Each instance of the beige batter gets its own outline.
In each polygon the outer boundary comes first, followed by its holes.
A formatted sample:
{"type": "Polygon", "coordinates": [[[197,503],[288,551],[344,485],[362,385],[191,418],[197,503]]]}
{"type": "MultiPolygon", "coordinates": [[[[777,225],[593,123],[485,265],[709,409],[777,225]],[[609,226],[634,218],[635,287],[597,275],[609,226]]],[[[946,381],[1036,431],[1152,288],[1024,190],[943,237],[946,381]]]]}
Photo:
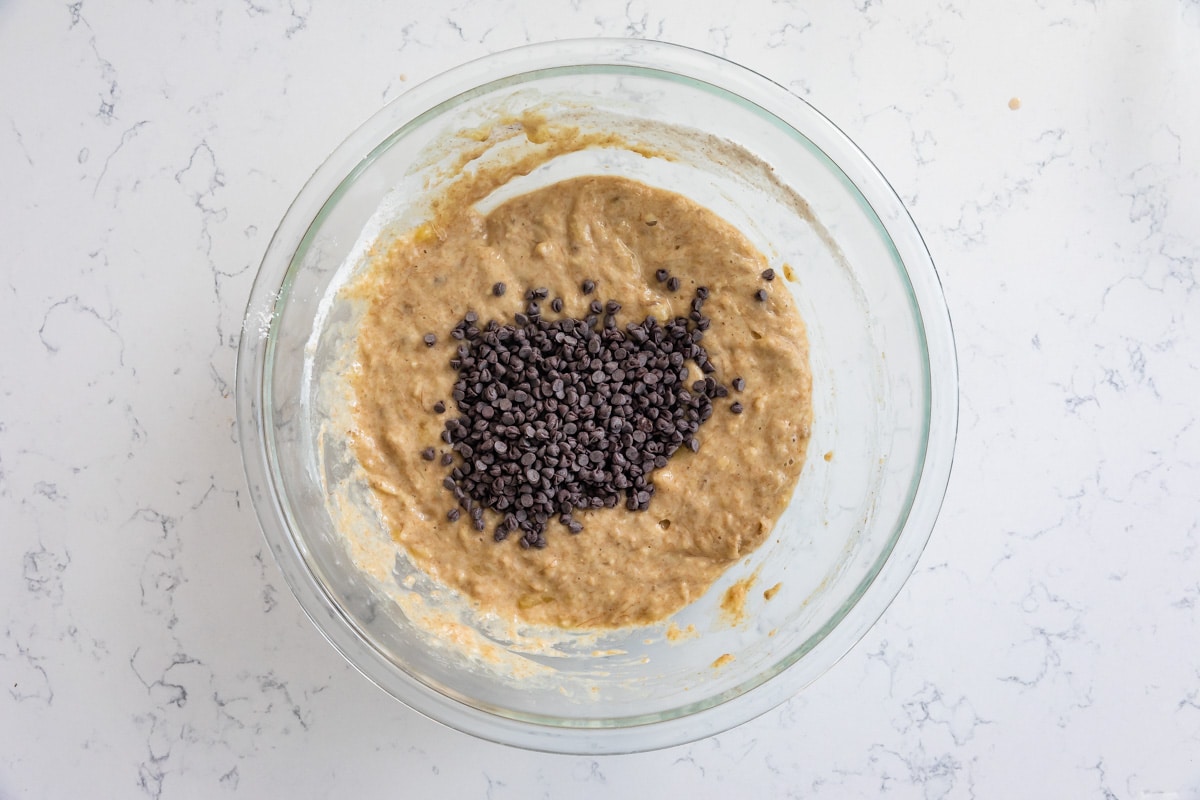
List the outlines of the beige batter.
{"type": "Polygon", "coordinates": [[[737,230],[709,211],[676,194],[617,177],[584,177],[561,182],[509,201],[485,217],[466,206],[395,242],[354,289],[369,305],[359,331],[360,370],[351,378],[356,400],[353,443],[395,538],[424,571],[467,596],[479,610],[529,622],[575,629],[631,626],[660,620],[701,595],[724,570],[762,543],[787,503],[803,465],[811,421],[811,385],[805,329],[781,277],[768,284],[760,276],[766,260],[737,230]],[[448,364],[458,343],[448,333],[469,309],[485,321],[511,322],[527,288],[545,287],[565,301],[564,316],[584,317],[589,300],[619,300],[621,325],[653,315],[662,320],[687,315],[695,288],[704,284],[712,293],[703,310],[713,321],[703,341],[723,383],[743,376],[746,390],[715,401],[714,416],[698,431],[699,453],[682,449],[652,477],[657,490],[646,513],[617,508],[575,513],[586,529],[573,536],[554,520],[546,530],[547,548],[522,550],[517,534],[498,544],[491,537],[499,517],[488,511],[486,531],[476,532],[466,517],[452,524],[445,515],[456,503],[442,483],[450,468],[420,458],[423,448],[435,446],[439,457],[449,449],[439,438],[445,419],[458,413],[449,393],[457,375],[448,364]],[[653,275],[663,267],[682,280],[682,288],[671,294],[653,275]],[[578,288],[585,277],[596,282],[595,294],[585,297],[578,288]],[[494,297],[490,287],[499,280],[509,287],[504,297],[494,297]],[[735,399],[746,407],[740,416],[728,410],[735,399]],[[444,416],[432,412],[439,399],[449,406],[444,416]],[[760,287],[770,293],[766,303],[753,298],[760,287]],[[438,338],[431,348],[422,339],[430,332],[438,338]]]}

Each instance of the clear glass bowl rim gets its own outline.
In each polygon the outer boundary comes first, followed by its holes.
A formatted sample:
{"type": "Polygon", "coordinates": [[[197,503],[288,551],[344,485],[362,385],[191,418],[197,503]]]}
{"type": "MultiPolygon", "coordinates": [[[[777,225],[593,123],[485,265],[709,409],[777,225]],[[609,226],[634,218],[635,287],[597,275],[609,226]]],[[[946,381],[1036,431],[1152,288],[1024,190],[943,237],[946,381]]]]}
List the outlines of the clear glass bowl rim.
{"type": "Polygon", "coordinates": [[[667,43],[635,39],[573,39],[525,46],[488,55],[439,74],[395,99],[360,126],[319,166],[286,212],[267,249],[249,296],[237,360],[236,397],[239,438],[250,494],[265,537],[290,588],[315,626],[356,669],[385,691],[430,718],[485,739],[531,749],[567,753],[612,753],[641,751],[684,743],[734,727],[785,701],[838,661],[882,615],[911,573],[933,529],[948,482],[957,430],[958,408],[957,364],[952,326],[939,279],[926,246],[900,198],[867,156],[832,122],[784,87],[745,67],[705,52],[667,43]],[[286,301],[294,267],[328,209],[346,187],[400,132],[456,100],[500,87],[534,73],[565,68],[647,71],[715,90],[794,132],[845,180],[895,250],[926,347],[928,407],[925,456],[913,479],[908,510],[897,522],[888,547],[845,604],[817,635],[749,682],[744,690],[686,714],[632,724],[622,720],[562,720],[538,722],[493,713],[444,695],[402,671],[361,634],[309,566],[304,546],[293,530],[269,440],[271,350],[276,312],[286,301]]]}

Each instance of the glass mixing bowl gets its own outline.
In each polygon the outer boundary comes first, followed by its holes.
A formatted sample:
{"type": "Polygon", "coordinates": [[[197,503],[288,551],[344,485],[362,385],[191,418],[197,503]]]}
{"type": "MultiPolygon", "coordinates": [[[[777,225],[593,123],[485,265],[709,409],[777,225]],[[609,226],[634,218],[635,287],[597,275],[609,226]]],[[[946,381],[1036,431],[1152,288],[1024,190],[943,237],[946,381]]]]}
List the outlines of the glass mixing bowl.
{"type": "MultiPolygon", "coordinates": [[[[249,300],[237,364],[238,429],[251,496],[270,548],[302,607],[332,644],[360,671],[390,694],[435,720],[487,739],[530,748],[571,753],[631,752],[682,743],[730,728],[786,700],[838,660],[876,621],[910,574],[931,532],[948,481],[957,423],[957,369],[950,321],[933,265],[917,229],[893,190],[862,152],[824,116],[770,80],[730,62],[686,48],[646,41],[592,40],[542,44],[495,54],[447,72],[404,94],[362,125],[322,164],[294,201],[269,245],[249,300]],[[413,610],[450,609],[456,601],[390,549],[391,542],[347,449],[341,378],[353,360],[354,306],[340,300],[336,290],[364,264],[365,246],[383,229],[418,225],[436,188],[470,164],[461,159],[493,122],[532,111],[594,132],[618,132],[620,142],[564,156],[511,181],[506,196],[579,174],[616,173],[679,192],[722,214],[759,246],[796,299],[810,336],[815,420],[806,463],[791,501],[768,541],[670,620],[685,636],[664,627],[583,633],[524,631],[513,637],[468,613],[453,637],[413,610]],[[730,622],[717,607],[733,582],[754,577],[743,622],[730,622]],[[386,569],[360,569],[364,552],[373,553],[386,569]],[[488,652],[459,646],[464,635],[488,652]],[[762,590],[780,584],[769,602],[762,590]]],[[[536,146],[515,136],[513,147],[536,146]]]]}

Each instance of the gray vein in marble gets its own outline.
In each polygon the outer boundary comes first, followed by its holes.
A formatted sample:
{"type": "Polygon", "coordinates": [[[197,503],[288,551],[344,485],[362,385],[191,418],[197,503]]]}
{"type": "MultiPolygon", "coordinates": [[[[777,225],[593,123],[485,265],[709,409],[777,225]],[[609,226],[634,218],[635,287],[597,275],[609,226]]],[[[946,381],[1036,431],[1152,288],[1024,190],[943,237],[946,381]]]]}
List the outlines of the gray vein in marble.
{"type": "Polygon", "coordinates": [[[260,581],[263,587],[261,596],[263,607],[263,612],[268,614],[274,610],[278,604],[277,595],[277,590],[268,578],[268,566],[263,552],[260,548],[255,554],[254,558],[259,567],[260,581]]]}
{"type": "Polygon", "coordinates": [[[461,41],[467,41],[462,27],[454,19],[447,17],[444,22],[451,28],[461,41]]]}
{"type": "Polygon", "coordinates": [[[70,19],[68,30],[72,30],[81,24],[90,32],[88,43],[92,56],[98,68],[98,77],[105,88],[99,94],[99,107],[94,115],[106,124],[110,124],[115,120],[119,88],[116,69],[110,60],[100,53],[93,27],[83,15],[83,0],[79,1],[66,6],[70,19]]]}
{"type": "Polygon", "coordinates": [[[602,784],[607,784],[608,780],[601,766],[600,762],[593,760],[579,762],[572,771],[573,778],[579,782],[602,784]]]}
{"type": "Polygon", "coordinates": [[[959,697],[951,703],[947,703],[938,687],[927,682],[919,692],[905,701],[902,706],[908,719],[896,727],[902,733],[906,733],[914,728],[921,731],[926,725],[936,725],[943,726],[955,745],[960,747],[966,745],[976,734],[977,726],[990,725],[993,721],[979,717],[970,701],[965,697],[959,697]]]}
{"type": "MultiPolygon", "coordinates": [[[[202,212],[201,241],[205,255],[211,259],[213,240],[208,226],[210,221],[221,222],[225,220],[228,211],[223,207],[215,207],[212,203],[217,191],[225,187],[225,178],[217,162],[215,154],[206,140],[202,140],[192,150],[186,165],[174,174],[174,180],[188,193],[195,207],[202,212]]],[[[240,273],[234,272],[225,274],[231,276],[240,273]]]]}
{"type": "Polygon", "coordinates": [[[414,34],[417,29],[422,26],[419,23],[413,22],[402,26],[399,38],[399,44],[396,48],[396,54],[404,54],[412,44],[420,47],[429,48],[430,44],[417,38],[414,34]]]}
{"type": "Polygon", "coordinates": [[[253,0],[243,0],[243,4],[247,15],[251,17],[269,14],[271,10],[264,6],[256,4],[253,0]]]}
{"type": "Polygon", "coordinates": [[[234,766],[220,777],[219,781],[223,788],[226,788],[231,791],[236,791],[238,787],[239,777],[238,767],[234,766]]]}
{"type": "Polygon", "coordinates": [[[10,118],[10,128],[16,140],[18,146],[25,160],[29,166],[34,166],[34,161],[25,144],[23,136],[17,126],[16,121],[10,118]]]}
{"type": "Polygon", "coordinates": [[[312,11],[312,5],[311,1],[300,0],[300,4],[303,8],[298,7],[298,0],[288,0],[288,9],[291,21],[285,35],[290,39],[298,33],[306,29],[308,25],[308,18],[312,11]]]}
{"type": "Polygon", "coordinates": [[[64,593],[63,574],[71,564],[71,557],[66,550],[56,551],[48,550],[40,540],[36,549],[28,551],[24,554],[22,576],[26,583],[26,590],[36,597],[47,600],[56,606],[62,604],[64,593]]]}
{"type": "MultiPolygon", "coordinates": [[[[100,326],[114,337],[118,345],[118,366],[125,366],[125,342],[116,325],[117,315],[115,309],[105,316],[93,306],[82,302],[78,295],[71,295],[51,304],[43,315],[42,322],[37,331],[40,341],[47,352],[53,355],[58,353],[63,343],[55,333],[59,316],[66,314],[73,315],[77,318],[94,319],[100,326]]],[[[73,326],[69,326],[71,334],[75,332],[73,326]]]]}
{"type": "Polygon", "coordinates": [[[727,58],[731,35],[729,28],[727,27],[713,27],[708,29],[708,39],[711,49],[714,53],[727,58]]]}
{"type": "MultiPolygon", "coordinates": [[[[206,139],[193,146],[186,165],[174,173],[174,181],[186,191],[194,206],[200,213],[200,235],[199,244],[210,271],[212,291],[219,308],[225,305],[223,299],[225,282],[247,273],[253,267],[248,261],[231,267],[222,265],[213,258],[214,226],[224,223],[228,217],[228,207],[217,202],[217,195],[225,186],[225,178],[214,151],[206,139]]],[[[218,352],[228,353],[236,350],[239,331],[227,331],[222,316],[218,315],[216,321],[216,343],[209,364],[209,374],[220,397],[227,398],[232,396],[232,376],[226,372],[230,365],[218,362],[214,355],[218,352]]]]}
{"type": "MultiPolygon", "coordinates": [[[[311,722],[310,715],[303,710],[299,704],[294,701],[287,683],[279,679],[273,671],[258,677],[258,687],[263,696],[268,696],[273,693],[279,695],[283,702],[283,706],[299,724],[303,730],[307,730],[311,722]]],[[[268,713],[273,707],[273,702],[269,702],[267,706],[268,713]]]]}
{"type": "MultiPolygon", "coordinates": [[[[55,696],[49,673],[44,665],[46,657],[35,653],[30,645],[24,644],[10,627],[5,632],[5,640],[11,643],[16,652],[10,654],[0,651],[0,659],[10,662],[14,660],[18,663],[5,670],[5,680],[13,680],[12,686],[8,688],[9,696],[19,703],[40,703],[46,706],[52,706],[55,696]]],[[[32,639],[38,635],[37,627],[29,629],[28,637],[32,639]]]]}
{"type": "Polygon", "coordinates": [[[796,47],[796,41],[812,28],[812,21],[806,20],[798,24],[790,22],[786,23],[779,29],[771,33],[767,40],[767,47],[773,49],[784,47],[796,47]]]}
{"type": "Polygon", "coordinates": [[[1097,762],[1087,769],[1095,772],[1101,795],[1106,800],[1120,800],[1118,796],[1107,786],[1107,776],[1103,758],[1100,758],[1097,762]]]}
{"type": "Polygon", "coordinates": [[[177,667],[192,665],[202,665],[201,661],[182,654],[173,655],[166,666],[162,668],[157,677],[151,680],[142,674],[137,665],[138,659],[141,654],[141,649],[139,646],[129,658],[129,667],[158,707],[169,705],[181,708],[188,702],[188,691],[182,683],[173,683],[168,679],[169,673],[177,667]]]}
{"type": "Polygon", "coordinates": [[[127,144],[137,137],[139,130],[150,122],[149,120],[141,120],[123,131],[119,141],[112,151],[110,151],[106,157],[102,168],[95,182],[92,193],[92,197],[95,198],[99,190],[100,186],[108,172],[111,162],[127,144]]]}
{"type": "Polygon", "coordinates": [[[67,5],[67,9],[71,19],[69,29],[73,28],[81,22],[87,26],[86,20],[83,19],[81,11],[83,6],[83,0],[76,0],[78,1],[67,5]]]}
{"type": "Polygon", "coordinates": [[[626,25],[623,34],[633,38],[640,38],[663,39],[665,20],[660,17],[656,22],[654,32],[650,33],[651,18],[645,0],[626,0],[625,11],[626,25]]]}

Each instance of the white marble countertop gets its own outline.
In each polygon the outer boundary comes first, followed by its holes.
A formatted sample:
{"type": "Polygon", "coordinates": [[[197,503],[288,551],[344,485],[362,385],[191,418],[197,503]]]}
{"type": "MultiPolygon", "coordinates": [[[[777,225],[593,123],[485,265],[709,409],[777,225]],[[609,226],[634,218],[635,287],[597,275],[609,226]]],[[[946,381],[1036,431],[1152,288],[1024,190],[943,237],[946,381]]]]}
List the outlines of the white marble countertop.
{"type": "Polygon", "coordinates": [[[747,2],[488,2],[417,3],[244,0],[225,4],[0,2],[0,738],[0,798],[137,797],[876,797],[1200,798],[1200,5],[1194,0],[950,0],[941,4],[747,2]],[[957,459],[943,514],[916,572],[879,625],[833,670],[789,703],[738,729],[688,746],[638,756],[585,758],[532,754],[474,740],[423,718],[383,694],[345,663],[303,616],[266,550],[244,490],[231,391],[241,312],[265,245],[294,193],[348,130],[411,85],[462,61],[532,40],[595,35],[654,37],[705,48],[764,72],[826,112],[876,161],[911,209],[944,279],[961,357],[962,414],[957,459]]]}

